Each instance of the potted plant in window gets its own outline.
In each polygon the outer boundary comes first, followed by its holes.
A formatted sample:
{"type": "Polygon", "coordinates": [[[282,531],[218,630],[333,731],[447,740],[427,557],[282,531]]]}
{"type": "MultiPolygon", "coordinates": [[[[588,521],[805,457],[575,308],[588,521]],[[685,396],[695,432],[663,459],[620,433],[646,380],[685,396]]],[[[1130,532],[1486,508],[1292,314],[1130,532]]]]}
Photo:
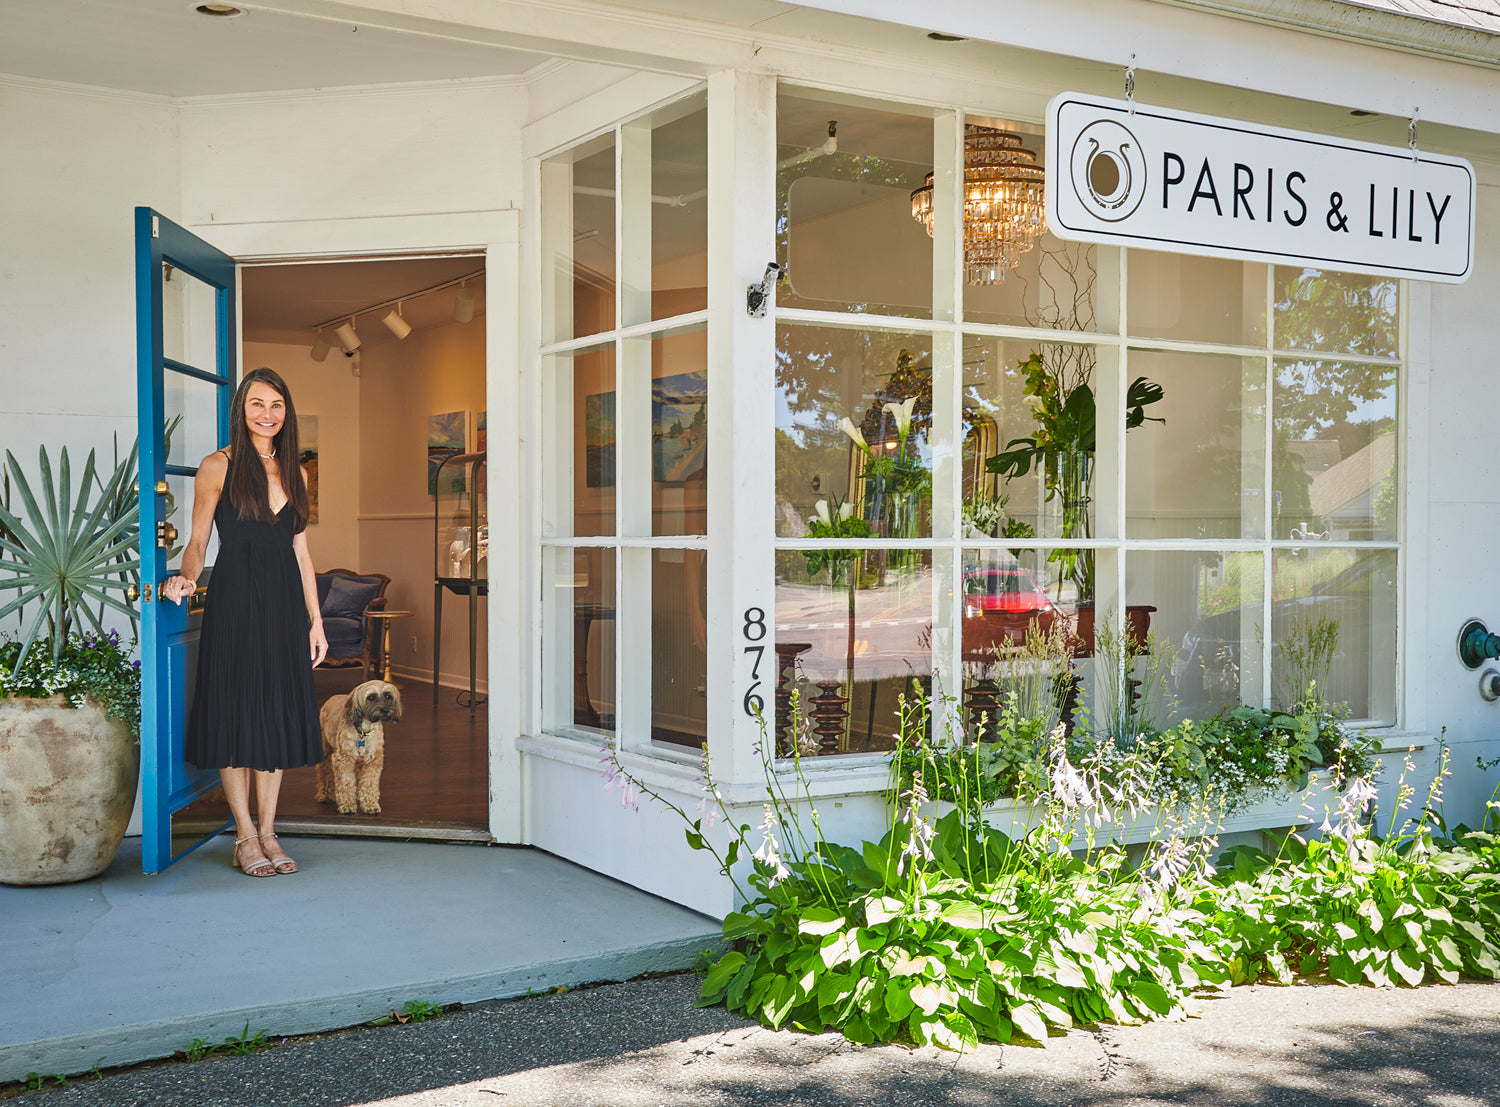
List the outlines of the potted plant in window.
{"type": "MultiPolygon", "coordinates": [[[[1060,501],[1062,539],[1092,538],[1089,511],[1096,447],[1096,399],[1088,381],[1090,365],[1079,361],[1077,348],[1064,348],[1067,352],[1048,361],[1035,349],[1017,366],[1025,375],[1024,395],[1032,399],[1036,430],[1031,436],[1012,439],[1001,452],[987,460],[986,469],[1008,480],[1026,476],[1035,466],[1042,475],[1047,501],[1060,501]]],[[[1088,644],[1092,642],[1092,603],[1094,596],[1094,550],[1067,546],[1053,550],[1047,559],[1058,566],[1060,580],[1073,582],[1079,607],[1078,637],[1088,644]]],[[[1164,419],[1146,415],[1146,408],[1164,398],[1164,389],[1141,375],[1127,388],[1125,424],[1127,432],[1149,421],[1165,423],[1164,419]]],[[[1140,626],[1138,637],[1144,641],[1145,628],[1140,626]]],[[[1132,615],[1132,628],[1140,618],[1140,614],[1132,615]]]]}
{"type": "Polygon", "coordinates": [[[20,631],[0,638],[0,883],[49,884],[89,879],[107,868],[119,846],[134,805],[138,780],[140,696],[139,665],[106,620],[137,625],[129,603],[138,588],[137,509],[133,488],[136,448],[102,480],[91,451],[75,488],[67,448],[61,451],[56,474],[45,447],[39,450],[36,487],[7,450],[0,521],[0,595],[16,593],[0,607],[0,620],[20,614],[20,631]]]}

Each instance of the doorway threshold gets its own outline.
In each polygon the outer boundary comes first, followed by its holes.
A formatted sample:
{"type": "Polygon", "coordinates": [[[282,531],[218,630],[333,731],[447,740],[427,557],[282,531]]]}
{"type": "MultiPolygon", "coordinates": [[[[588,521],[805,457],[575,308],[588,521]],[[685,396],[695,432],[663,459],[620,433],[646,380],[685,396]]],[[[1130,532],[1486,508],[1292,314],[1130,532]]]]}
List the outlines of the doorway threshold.
{"type": "Polygon", "coordinates": [[[380,838],[386,839],[491,843],[494,839],[487,829],[463,823],[421,820],[366,822],[343,819],[283,819],[278,820],[277,829],[283,833],[304,836],[380,838]]]}
{"type": "MultiPolygon", "coordinates": [[[[352,838],[374,838],[407,841],[440,841],[488,844],[496,841],[487,829],[464,823],[423,820],[398,820],[375,822],[364,822],[346,818],[313,818],[297,819],[284,818],[276,820],[278,833],[307,837],[352,838]]],[[[202,823],[191,826],[183,825],[173,828],[182,832],[211,833],[221,824],[202,823]]]]}

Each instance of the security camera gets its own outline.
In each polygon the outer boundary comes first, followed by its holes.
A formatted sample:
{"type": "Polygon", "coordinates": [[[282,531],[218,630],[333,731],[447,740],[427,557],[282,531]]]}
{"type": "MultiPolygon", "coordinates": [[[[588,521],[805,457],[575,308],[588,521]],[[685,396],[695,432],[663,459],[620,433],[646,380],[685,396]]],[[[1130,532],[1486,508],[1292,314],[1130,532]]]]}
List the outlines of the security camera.
{"type": "Polygon", "coordinates": [[[770,302],[776,281],[787,271],[779,264],[773,261],[767,264],[763,277],[759,283],[747,287],[747,313],[754,318],[763,318],[766,313],[766,306],[770,302]]]}

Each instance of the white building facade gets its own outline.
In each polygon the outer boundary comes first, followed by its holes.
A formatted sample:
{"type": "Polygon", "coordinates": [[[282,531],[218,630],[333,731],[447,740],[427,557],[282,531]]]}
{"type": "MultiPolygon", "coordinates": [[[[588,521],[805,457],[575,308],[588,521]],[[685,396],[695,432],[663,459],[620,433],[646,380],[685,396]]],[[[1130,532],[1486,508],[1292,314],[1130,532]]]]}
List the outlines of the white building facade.
{"type": "MultiPolygon", "coordinates": [[[[1453,750],[1449,821],[1479,822],[1493,783],[1497,715],[1454,647],[1466,619],[1500,620],[1487,550],[1500,538],[1489,380],[1500,241],[1493,204],[1500,179],[1500,41],[1479,13],[1462,27],[1346,4],[949,3],[920,17],[885,1],[754,5],[280,0],[222,22],[233,59],[282,57],[286,70],[245,91],[234,66],[187,62],[186,92],[155,88],[129,63],[80,72],[39,14],[0,61],[8,229],[0,256],[8,334],[0,343],[0,442],[24,458],[41,442],[84,449],[135,433],[131,207],[149,204],[243,262],[470,252],[484,254],[491,589],[487,610],[491,836],[536,846],[713,915],[732,908],[731,888],[684,840],[677,814],[603,789],[601,745],[646,784],[694,811],[705,745],[722,793],[751,825],[760,817],[761,755],[779,691],[826,699],[824,746],[803,762],[830,837],[878,835],[900,695],[963,698],[1017,627],[1092,597],[1098,622],[1141,620],[1184,653],[1170,689],[1188,715],[1276,699],[1282,648],[1312,616],[1340,625],[1329,692],[1394,750],[1434,766],[1441,734],[1453,750]],[[1396,148],[1466,159],[1476,176],[1473,271],[1459,284],[1039,236],[1000,282],[979,283],[961,204],[974,127],[1004,132],[1044,170],[1047,103],[1062,91],[1125,99],[1129,70],[1138,104],[1396,148]],[[1023,364],[1035,353],[1090,388],[1098,412],[1086,494],[1064,505],[1034,469],[1003,482],[986,463],[1036,427],[1023,364]],[[332,34],[368,36],[407,80],[360,80],[296,53],[332,34]],[[828,538],[815,521],[844,505],[869,527],[828,538]],[[1161,388],[1127,431],[1137,379],[1161,388]]],[[[1211,199],[1239,212],[1232,182],[1211,199]]]]}

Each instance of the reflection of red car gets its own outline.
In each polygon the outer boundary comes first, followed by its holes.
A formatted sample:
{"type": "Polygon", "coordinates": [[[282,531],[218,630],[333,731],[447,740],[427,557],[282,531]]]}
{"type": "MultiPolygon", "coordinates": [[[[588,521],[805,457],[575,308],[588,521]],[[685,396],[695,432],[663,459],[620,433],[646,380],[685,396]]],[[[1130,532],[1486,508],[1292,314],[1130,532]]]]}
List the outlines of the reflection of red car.
{"type": "Polygon", "coordinates": [[[1024,643],[1028,629],[1033,626],[1043,633],[1049,632],[1059,611],[1030,572],[1018,565],[1006,567],[969,567],[964,570],[963,652],[976,660],[992,656],[998,647],[1018,646],[1024,643]]]}
{"type": "Polygon", "coordinates": [[[1055,611],[1055,606],[1029,571],[1019,566],[1009,567],[980,567],[966,568],[964,572],[964,615],[968,619],[987,612],[1030,613],[1055,611]]]}

